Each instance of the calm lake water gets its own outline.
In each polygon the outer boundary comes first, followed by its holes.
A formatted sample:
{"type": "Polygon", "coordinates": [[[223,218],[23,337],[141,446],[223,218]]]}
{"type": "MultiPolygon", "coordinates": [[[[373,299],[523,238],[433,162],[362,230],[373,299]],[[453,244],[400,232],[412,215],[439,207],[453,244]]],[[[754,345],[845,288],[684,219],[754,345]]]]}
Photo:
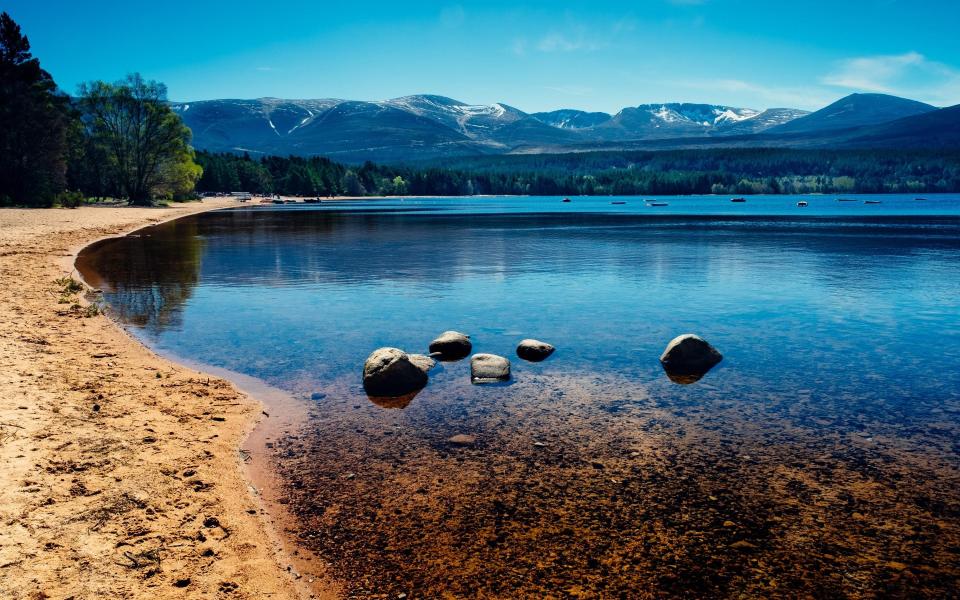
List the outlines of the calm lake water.
{"type": "Polygon", "coordinates": [[[535,198],[405,199],[236,209],[186,217],[85,251],[79,263],[117,317],[151,348],[260,378],[312,402],[311,419],[277,447],[277,467],[288,483],[290,506],[302,521],[301,541],[324,555],[356,594],[405,593],[418,597],[618,597],[776,595],[940,597],[958,583],[960,555],[960,196],[869,196],[748,197],[744,204],[717,197],[656,198],[653,207],[640,198],[535,198]],[[402,408],[374,404],[363,394],[360,375],[365,356],[382,345],[423,353],[432,337],[450,328],[471,334],[475,350],[511,357],[514,377],[510,385],[473,386],[467,361],[442,364],[425,389],[402,408]],[[687,331],[699,334],[723,352],[724,361],[694,385],[676,385],[664,375],[657,358],[670,338],[687,331]],[[516,342],[529,336],[551,342],[559,350],[544,363],[526,363],[515,356],[516,342]],[[464,446],[446,441],[459,433],[475,438],[464,446]]]}

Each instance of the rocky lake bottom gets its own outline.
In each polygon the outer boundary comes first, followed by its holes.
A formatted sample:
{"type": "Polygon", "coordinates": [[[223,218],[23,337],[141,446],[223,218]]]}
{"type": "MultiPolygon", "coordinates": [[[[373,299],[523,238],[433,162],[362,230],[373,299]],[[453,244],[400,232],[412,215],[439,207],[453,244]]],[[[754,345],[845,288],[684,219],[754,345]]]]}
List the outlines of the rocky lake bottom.
{"type": "Polygon", "coordinates": [[[559,199],[514,199],[508,211],[483,201],[409,200],[305,209],[225,211],[191,217],[97,246],[81,257],[117,318],[153,348],[262,379],[304,401],[305,419],[270,442],[284,506],[295,516],[294,537],[326,561],[354,597],[618,598],[689,597],[945,598],[960,586],[960,308],[960,198],[943,198],[944,215],[770,215],[648,216],[601,201],[568,214],[554,212],[559,199]],[[449,328],[470,333],[475,350],[510,357],[513,377],[506,384],[472,385],[469,359],[439,364],[423,391],[396,402],[367,397],[359,378],[365,356],[382,345],[423,353],[432,337],[449,328]],[[724,360],[695,384],[678,386],[665,375],[656,359],[670,338],[697,332],[723,352],[724,360]],[[517,358],[516,343],[527,336],[547,340],[558,350],[542,363],[517,358]]]}

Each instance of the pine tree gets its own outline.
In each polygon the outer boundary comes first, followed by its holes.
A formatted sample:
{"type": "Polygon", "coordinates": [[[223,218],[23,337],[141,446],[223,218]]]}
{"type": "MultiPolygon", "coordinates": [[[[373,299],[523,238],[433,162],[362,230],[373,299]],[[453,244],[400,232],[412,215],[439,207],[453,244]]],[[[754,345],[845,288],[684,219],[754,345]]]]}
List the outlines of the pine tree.
{"type": "Polygon", "coordinates": [[[0,15],[0,202],[36,206],[50,206],[64,189],[66,179],[67,157],[67,136],[70,119],[69,99],[59,91],[51,75],[40,67],[39,61],[31,55],[29,40],[22,34],[19,25],[5,12],[0,15]]]}

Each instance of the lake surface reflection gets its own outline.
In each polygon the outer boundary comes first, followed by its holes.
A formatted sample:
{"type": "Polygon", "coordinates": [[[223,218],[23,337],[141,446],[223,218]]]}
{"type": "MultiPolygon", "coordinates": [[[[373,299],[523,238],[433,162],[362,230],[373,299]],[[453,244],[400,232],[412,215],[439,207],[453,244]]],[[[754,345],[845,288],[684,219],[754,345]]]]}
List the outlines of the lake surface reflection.
{"type": "Polygon", "coordinates": [[[618,206],[605,199],[402,200],[221,211],[188,217],[98,245],[83,254],[78,264],[118,317],[155,349],[260,378],[311,401],[311,419],[278,444],[276,462],[287,484],[288,504],[301,520],[300,541],[324,555],[357,595],[376,593],[461,597],[860,596],[941,597],[958,584],[960,536],[960,197],[886,197],[878,207],[812,197],[809,210],[796,208],[797,198],[751,198],[744,208],[715,198],[669,199],[669,213],[655,213],[637,198],[618,206]],[[359,375],[368,352],[383,345],[423,353],[432,337],[450,328],[471,334],[475,351],[502,354],[514,362],[511,386],[471,386],[468,361],[442,364],[421,393],[404,403],[373,403],[364,396],[359,375]],[[724,354],[724,361],[693,385],[676,385],[656,360],[670,338],[687,331],[702,335],[724,354]],[[527,363],[514,356],[517,341],[528,336],[548,341],[559,349],[543,363],[527,363]]]}

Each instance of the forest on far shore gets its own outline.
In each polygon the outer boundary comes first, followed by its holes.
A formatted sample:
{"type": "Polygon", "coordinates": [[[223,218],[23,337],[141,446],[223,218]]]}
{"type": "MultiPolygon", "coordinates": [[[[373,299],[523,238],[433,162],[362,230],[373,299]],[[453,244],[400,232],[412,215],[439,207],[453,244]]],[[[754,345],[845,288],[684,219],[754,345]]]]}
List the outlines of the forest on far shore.
{"type": "Polygon", "coordinates": [[[368,163],[358,166],[343,165],[325,158],[263,156],[256,159],[247,154],[197,152],[195,160],[204,169],[195,189],[199,192],[242,192],[304,196],[425,195],[445,196],[482,194],[507,195],[649,195],[734,194],[879,193],[931,193],[960,191],[960,151],[834,150],[761,149],[601,152],[545,155],[514,155],[448,158],[438,162],[391,166],[368,163]]]}

